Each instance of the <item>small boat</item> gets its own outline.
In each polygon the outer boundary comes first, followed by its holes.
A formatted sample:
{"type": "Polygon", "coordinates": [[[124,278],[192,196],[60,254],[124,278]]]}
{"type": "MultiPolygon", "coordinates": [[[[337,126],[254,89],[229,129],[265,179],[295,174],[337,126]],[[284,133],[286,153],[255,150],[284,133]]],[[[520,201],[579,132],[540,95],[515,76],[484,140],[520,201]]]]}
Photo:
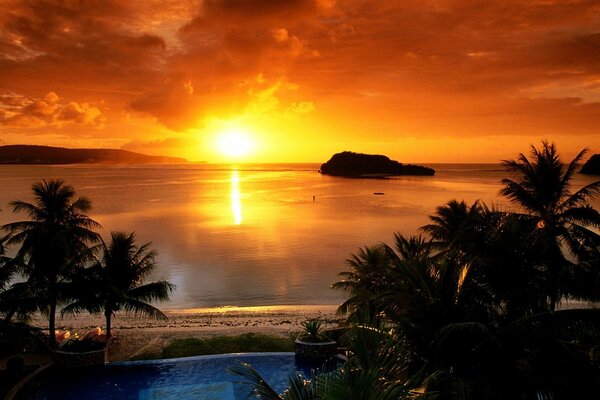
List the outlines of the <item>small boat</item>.
{"type": "Polygon", "coordinates": [[[377,195],[384,195],[384,192],[375,192],[372,194],[377,195]]]}

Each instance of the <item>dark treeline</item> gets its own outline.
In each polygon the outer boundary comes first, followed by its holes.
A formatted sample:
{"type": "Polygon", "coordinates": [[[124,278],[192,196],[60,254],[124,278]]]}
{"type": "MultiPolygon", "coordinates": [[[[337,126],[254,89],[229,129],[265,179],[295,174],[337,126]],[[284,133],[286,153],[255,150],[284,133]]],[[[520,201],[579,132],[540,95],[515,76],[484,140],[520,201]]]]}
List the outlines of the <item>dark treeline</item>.
{"type": "Polygon", "coordinates": [[[584,152],[564,166],[554,145],[544,142],[540,149],[532,147],[530,158],[522,154],[515,160],[502,162],[509,176],[502,180],[501,194],[515,205],[514,211],[493,209],[479,201],[472,204],[454,200],[437,208],[419,236],[396,235],[394,244],[379,244],[362,248],[348,260],[348,269],[332,287],[348,294],[347,300],[338,308],[350,326],[344,342],[350,350],[348,361],[340,370],[319,375],[309,383],[292,376],[289,391],[281,395],[271,393],[248,365],[236,370],[251,382],[258,399],[317,399],[596,399],[600,390],[600,310],[592,308],[565,309],[559,306],[564,301],[600,302],[600,214],[588,202],[600,189],[600,180],[573,192],[570,183],[584,152]]]}
{"type": "Polygon", "coordinates": [[[182,158],[159,156],[150,156],[125,150],[115,149],[74,149],[58,147],[33,145],[6,145],[0,147],[0,164],[76,164],[81,163],[124,164],[149,164],[154,163],[159,164],[166,163],[173,164],[175,163],[180,164],[188,162],[182,158]]]}

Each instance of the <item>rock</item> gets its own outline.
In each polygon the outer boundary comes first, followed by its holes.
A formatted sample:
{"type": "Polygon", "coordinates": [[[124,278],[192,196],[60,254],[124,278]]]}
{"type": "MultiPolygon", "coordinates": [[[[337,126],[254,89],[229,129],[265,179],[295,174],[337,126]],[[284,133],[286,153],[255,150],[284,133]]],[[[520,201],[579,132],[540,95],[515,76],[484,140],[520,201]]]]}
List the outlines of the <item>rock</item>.
{"type": "Polygon", "coordinates": [[[588,160],[583,166],[580,171],[580,173],[584,174],[593,175],[600,175],[600,154],[596,154],[592,156],[588,159],[588,160]]]}
{"type": "Polygon", "coordinates": [[[400,163],[390,159],[386,156],[382,155],[371,155],[346,151],[332,156],[331,159],[322,165],[320,171],[323,174],[335,176],[356,177],[380,177],[402,175],[426,175],[431,176],[435,174],[435,170],[427,167],[400,163]]]}

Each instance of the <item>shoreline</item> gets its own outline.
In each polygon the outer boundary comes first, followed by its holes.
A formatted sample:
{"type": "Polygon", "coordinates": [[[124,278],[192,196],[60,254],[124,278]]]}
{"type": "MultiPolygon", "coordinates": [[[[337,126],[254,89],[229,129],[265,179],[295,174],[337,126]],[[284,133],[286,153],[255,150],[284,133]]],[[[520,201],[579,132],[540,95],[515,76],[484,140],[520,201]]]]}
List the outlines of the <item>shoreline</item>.
{"type": "MultiPolygon", "coordinates": [[[[163,347],[174,340],[185,338],[204,338],[220,335],[237,335],[245,333],[258,333],[288,337],[302,330],[301,323],[309,319],[321,319],[324,328],[337,327],[344,318],[336,315],[337,305],[278,305],[274,306],[233,306],[184,309],[162,309],[168,320],[157,320],[118,313],[112,320],[112,327],[116,342],[110,349],[110,361],[130,360],[148,354],[159,354],[163,347]]],[[[72,334],[82,334],[97,327],[105,328],[105,320],[102,315],[96,316],[85,313],[75,316],[56,317],[56,329],[67,330],[72,334]]],[[[47,330],[47,321],[43,316],[37,315],[30,321],[33,326],[47,330]]]]}

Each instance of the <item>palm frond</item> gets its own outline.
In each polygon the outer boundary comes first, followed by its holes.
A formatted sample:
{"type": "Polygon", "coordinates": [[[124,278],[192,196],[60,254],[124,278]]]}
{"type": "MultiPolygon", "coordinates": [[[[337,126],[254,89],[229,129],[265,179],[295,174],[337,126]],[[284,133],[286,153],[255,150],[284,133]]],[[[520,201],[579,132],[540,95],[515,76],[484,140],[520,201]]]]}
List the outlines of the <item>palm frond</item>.
{"type": "Polygon", "coordinates": [[[580,189],[576,192],[568,197],[560,206],[559,210],[563,212],[571,208],[576,207],[583,206],[587,204],[588,200],[592,199],[600,193],[600,181],[596,181],[587,185],[580,189]]]}
{"type": "Polygon", "coordinates": [[[169,296],[175,289],[175,285],[174,285],[167,281],[158,281],[156,282],[149,283],[133,288],[127,292],[127,296],[142,301],[169,301],[169,296]]]}
{"type": "Polygon", "coordinates": [[[241,362],[227,369],[232,374],[239,376],[245,380],[240,383],[250,386],[251,393],[245,398],[249,400],[255,398],[263,400],[281,400],[283,399],[264,379],[250,364],[241,362]]]}
{"type": "Polygon", "coordinates": [[[589,149],[585,148],[579,152],[571,161],[568,165],[563,175],[560,185],[563,189],[562,193],[559,195],[562,197],[569,196],[569,191],[570,183],[575,175],[579,163],[588,151],[589,149]]]}
{"type": "Polygon", "coordinates": [[[169,318],[165,315],[162,311],[155,307],[142,301],[140,301],[134,298],[127,297],[122,300],[120,305],[123,310],[136,316],[142,315],[147,317],[154,318],[160,320],[165,320],[169,318]]]}

